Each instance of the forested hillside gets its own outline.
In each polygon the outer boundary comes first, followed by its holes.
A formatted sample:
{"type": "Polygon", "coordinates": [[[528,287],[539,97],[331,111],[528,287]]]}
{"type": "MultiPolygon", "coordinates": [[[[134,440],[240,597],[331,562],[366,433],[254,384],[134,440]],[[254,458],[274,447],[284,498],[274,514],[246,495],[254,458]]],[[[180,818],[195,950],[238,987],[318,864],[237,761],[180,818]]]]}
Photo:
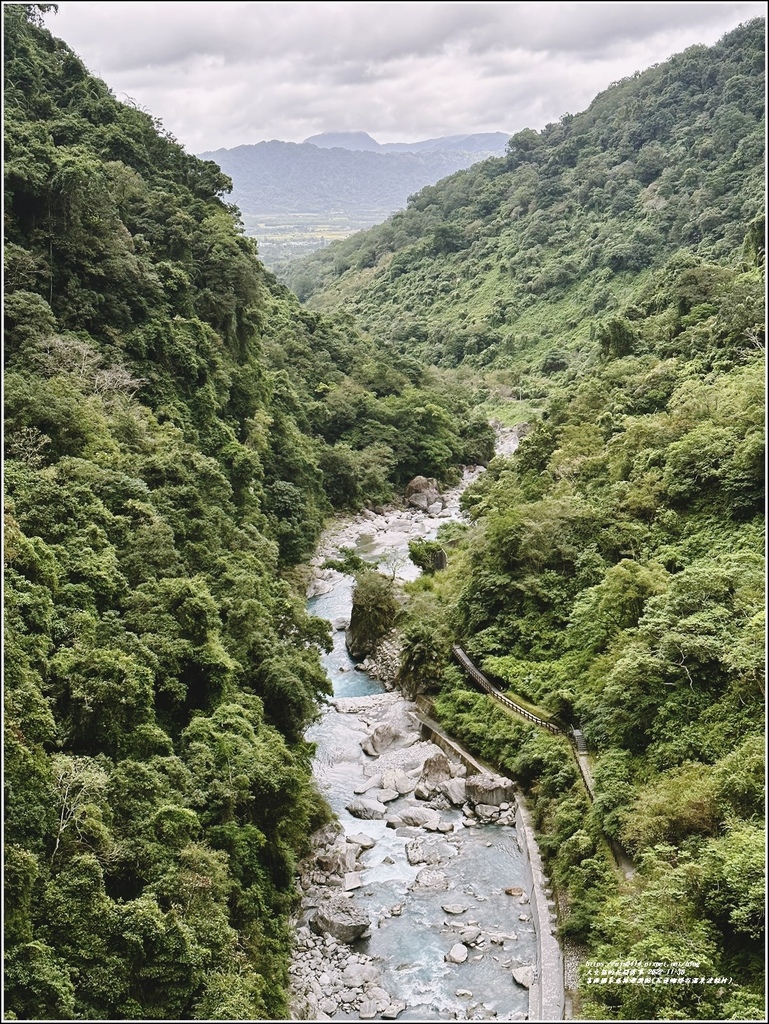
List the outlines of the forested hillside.
{"type": "Polygon", "coordinates": [[[447,729],[526,785],[559,899],[561,935],[601,965],[688,964],[681,984],[581,984],[576,1010],[590,1019],[764,1019],[764,264],[764,24],[753,21],[711,48],[697,47],[606,91],[584,113],[512,138],[508,154],[422,191],[391,221],[302,263],[292,280],[313,305],[354,310],[373,335],[467,374],[484,372],[513,417],[530,416],[531,429],[512,458],[498,458],[463,498],[470,525],[445,527],[439,535],[449,566],[433,572],[423,544],[413,553],[429,572],[414,584],[401,631],[405,647],[400,680],[409,693],[427,692],[447,729]],[[509,716],[450,665],[451,644],[458,642],[522,703],[585,733],[597,791],[590,802],[566,741],[509,716]],[[606,840],[617,842],[636,864],[629,879],[614,863],[606,840]]]}
{"type": "Polygon", "coordinates": [[[323,520],[334,508],[384,500],[417,471],[450,478],[457,463],[489,456],[493,437],[484,423],[468,421],[469,396],[447,392],[438,375],[360,339],[349,318],[307,312],[261,265],[226,196],[231,184],[216,165],[190,156],[151,117],[114,97],[40,21],[49,4],[5,6],[5,403],[5,1003],[7,1019],[274,1019],[286,1014],[288,915],[294,899],[293,866],[311,831],[328,814],[311,785],[310,748],[301,738],[328,686],[318,655],[329,643],[328,624],[308,617],[285,574],[311,552],[323,520]]]}
{"type": "Polygon", "coordinates": [[[511,138],[506,158],[488,160],[414,195],[407,209],[383,224],[291,264],[283,274],[292,288],[313,308],[345,308],[359,315],[361,326],[439,364],[505,367],[527,374],[524,389],[533,392],[589,344],[592,324],[624,307],[648,269],[662,266],[681,247],[720,261],[741,246],[747,224],[764,210],[764,25],[757,20],[730,33],[714,47],[694,46],[667,62],[618,83],[597,97],[585,113],[565,116],[540,132],[526,129],[511,138]]]}

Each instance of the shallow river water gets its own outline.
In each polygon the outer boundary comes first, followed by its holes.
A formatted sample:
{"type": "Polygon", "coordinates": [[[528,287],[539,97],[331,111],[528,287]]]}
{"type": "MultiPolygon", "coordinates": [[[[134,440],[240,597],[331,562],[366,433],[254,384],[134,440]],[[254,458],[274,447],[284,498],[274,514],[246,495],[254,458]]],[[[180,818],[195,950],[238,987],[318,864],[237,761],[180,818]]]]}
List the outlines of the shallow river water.
{"type": "MultiPolygon", "coordinates": [[[[306,737],[317,745],[314,772],[318,785],[348,835],[364,832],[375,844],[360,857],[361,883],[352,896],[371,918],[370,936],[357,940],[352,949],[372,958],[382,973],[381,986],[405,1005],[398,1020],[525,1019],[528,1009],[528,991],[513,980],[511,972],[518,967],[536,964],[536,937],[526,890],[524,861],[514,826],[472,822],[457,808],[440,810],[444,833],[387,827],[385,820],[360,820],[345,809],[369,777],[390,768],[417,771],[427,756],[438,751],[434,745],[421,740],[370,758],[360,747],[376,723],[396,708],[413,710],[415,706],[396,693],[387,693],[380,682],[355,669],[345,646],[342,622],[349,620],[352,586],[351,578],[329,571],[319,572],[308,607],[311,613],[336,623],[333,651],[323,659],[334,689],[334,698],[306,737]],[[445,956],[468,928],[480,930],[476,943],[468,943],[465,963],[446,962],[445,956]],[[427,865],[445,875],[445,888],[432,889],[416,881],[427,865]],[[416,838],[423,844],[428,860],[411,865],[405,847],[416,838]],[[519,886],[524,895],[504,891],[519,886]]],[[[369,558],[385,559],[400,579],[414,578],[418,572],[406,555],[409,538],[433,538],[442,522],[459,517],[459,495],[475,474],[467,474],[461,485],[446,495],[446,507],[438,517],[414,510],[391,511],[383,516],[370,513],[327,535],[316,559],[316,566],[344,545],[369,558]]],[[[362,1018],[340,1005],[329,1019],[357,1020],[362,1018]]],[[[399,806],[414,799],[404,796],[387,805],[397,815],[399,806]]]]}

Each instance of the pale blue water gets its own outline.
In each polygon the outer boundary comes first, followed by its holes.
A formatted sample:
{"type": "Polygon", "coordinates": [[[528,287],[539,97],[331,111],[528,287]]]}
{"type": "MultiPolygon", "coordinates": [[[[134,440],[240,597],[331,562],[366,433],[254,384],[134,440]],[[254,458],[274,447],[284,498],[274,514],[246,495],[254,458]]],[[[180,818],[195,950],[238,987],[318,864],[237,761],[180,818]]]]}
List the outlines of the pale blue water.
{"type": "MultiPolygon", "coordinates": [[[[522,1020],[528,1011],[528,993],[512,980],[511,967],[536,963],[536,937],[533,924],[518,919],[531,908],[503,893],[507,886],[526,886],[523,860],[513,828],[496,826],[464,828],[459,810],[442,811],[442,818],[455,824],[455,831],[447,836],[424,833],[425,844],[443,843],[444,852],[455,854],[436,866],[448,875],[450,887],[447,891],[408,890],[424,864],[410,866],[404,850],[407,840],[380,821],[360,821],[346,811],[356,785],[366,777],[365,768],[374,764],[361,750],[360,743],[370,730],[358,714],[346,714],[331,705],[306,735],[318,746],[313,768],[318,785],[348,833],[364,832],[377,843],[361,857],[363,887],[355,892],[355,900],[368,912],[372,922],[371,937],[358,943],[357,948],[374,958],[383,973],[382,983],[393,997],[407,1003],[398,1020],[423,1021],[465,1019],[522,1020]],[[500,946],[487,940],[483,948],[470,948],[468,960],[462,965],[447,964],[443,957],[459,937],[449,926],[461,919],[444,914],[442,904],[466,903],[463,924],[477,923],[484,933],[515,933],[516,939],[500,946]],[[391,917],[390,909],[400,903],[403,913],[391,917]],[[471,991],[472,997],[457,997],[457,989],[471,991]]],[[[334,648],[322,658],[336,697],[361,697],[385,692],[381,683],[356,670],[345,646],[344,630],[333,633],[334,648]]],[[[329,593],[308,600],[309,613],[328,619],[349,619],[353,579],[345,575],[329,593]]],[[[397,566],[399,578],[415,578],[419,571],[408,561],[406,544],[386,552],[374,534],[362,536],[355,549],[363,558],[387,558],[397,566]]],[[[334,1020],[358,1020],[357,1015],[339,1012],[334,1020]]],[[[433,523],[426,536],[435,536],[438,523],[433,523]]],[[[397,814],[399,800],[389,806],[397,814]]]]}

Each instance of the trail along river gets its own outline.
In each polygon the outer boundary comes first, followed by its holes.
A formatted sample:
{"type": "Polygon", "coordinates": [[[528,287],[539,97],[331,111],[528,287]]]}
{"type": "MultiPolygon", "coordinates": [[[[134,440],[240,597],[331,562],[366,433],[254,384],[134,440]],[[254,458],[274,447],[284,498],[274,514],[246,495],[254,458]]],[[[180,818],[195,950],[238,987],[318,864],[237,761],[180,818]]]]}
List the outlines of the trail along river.
{"type": "MultiPolygon", "coordinates": [[[[425,759],[438,752],[436,745],[419,740],[418,726],[376,757],[361,748],[379,723],[408,720],[415,705],[355,668],[345,648],[343,622],[349,621],[352,589],[351,577],[320,568],[324,559],[349,546],[370,560],[384,561],[400,580],[413,579],[419,572],[408,559],[408,540],[417,537],[433,540],[441,523],[461,517],[458,497],[480,470],[467,471],[460,485],[444,495],[444,510],[433,515],[414,509],[391,510],[378,515],[369,511],[325,535],[314,561],[317,568],[308,605],[310,612],[336,624],[333,650],[323,659],[335,696],[306,736],[318,746],[313,768],[318,787],[338,817],[344,833],[336,837],[337,849],[349,850],[352,836],[365,835],[369,849],[352,846],[358,858],[337,888],[307,884],[292,968],[295,1013],[309,1019],[520,1020],[527,1018],[529,991],[511,977],[513,971],[536,963],[536,937],[528,900],[524,858],[512,820],[515,808],[503,811],[502,823],[484,824],[446,801],[438,801],[439,827],[388,827],[385,819],[430,804],[414,798],[414,792],[387,798],[385,818],[362,820],[347,809],[366,785],[389,770],[418,779],[425,759]],[[369,916],[370,928],[353,943],[337,942],[307,928],[314,911],[328,899],[346,899],[369,916]],[[460,964],[444,959],[459,945],[460,964]],[[352,880],[346,893],[344,879],[352,880]]],[[[518,438],[508,432],[497,451],[513,451],[518,438]]],[[[459,778],[465,773],[457,761],[452,768],[459,778]]]]}

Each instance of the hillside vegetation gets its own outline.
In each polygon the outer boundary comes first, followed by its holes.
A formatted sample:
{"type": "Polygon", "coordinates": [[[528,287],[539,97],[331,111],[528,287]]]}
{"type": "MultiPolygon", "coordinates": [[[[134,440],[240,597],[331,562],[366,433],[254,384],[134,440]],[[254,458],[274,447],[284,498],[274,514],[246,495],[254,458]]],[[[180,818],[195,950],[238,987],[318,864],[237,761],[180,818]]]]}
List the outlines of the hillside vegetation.
{"type": "Polygon", "coordinates": [[[292,280],[313,306],[353,310],[371,334],[467,375],[483,372],[498,411],[532,415],[530,431],[513,457],[496,459],[463,497],[470,524],[446,526],[438,536],[449,566],[438,572],[416,551],[428,573],[415,583],[401,629],[405,649],[400,681],[409,693],[428,692],[446,728],[527,786],[541,842],[559,892],[561,935],[599,963],[685,965],[685,984],[589,984],[585,972],[575,1005],[588,1019],[763,1019],[764,893],[764,423],[763,22],[741,26],[712,48],[697,47],[607,90],[584,113],[512,138],[507,157],[458,174],[413,197],[406,212],[297,266],[292,280]],[[511,717],[471,686],[449,662],[455,641],[519,699],[584,732],[590,750],[597,797],[589,801],[566,742],[511,717]],[[637,865],[632,879],[617,871],[606,839],[621,844],[637,865]]]}
{"type": "Polygon", "coordinates": [[[287,283],[312,308],[344,308],[355,313],[365,329],[437,364],[503,368],[527,374],[523,392],[543,391],[541,379],[559,371],[589,345],[595,322],[622,309],[651,268],[660,268],[682,246],[708,259],[727,260],[741,245],[748,223],[764,210],[764,23],[757,20],[730,33],[714,47],[694,46],[667,62],[616,84],[598,96],[584,113],[566,116],[539,132],[527,129],[512,137],[505,157],[486,161],[423,190],[388,222],[293,263],[282,273],[287,283]]]}
{"type": "Polygon", "coordinates": [[[453,394],[413,359],[389,357],[360,338],[348,317],[307,312],[261,265],[225,197],[231,184],[216,165],[190,156],[151,117],[115,99],[68,47],[39,25],[47,5],[5,5],[5,455],[5,1006],[8,1019],[276,1019],[286,1014],[288,917],[294,902],[294,865],[313,829],[329,814],[311,784],[311,747],[301,739],[330,686],[318,658],[330,643],[327,623],[308,617],[286,574],[312,551],[322,523],[333,509],[386,499],[416,471],[451,479],[456,463],[489,456],[494,439],[485,423],[468,421],[469,396],[453,394]]]}

